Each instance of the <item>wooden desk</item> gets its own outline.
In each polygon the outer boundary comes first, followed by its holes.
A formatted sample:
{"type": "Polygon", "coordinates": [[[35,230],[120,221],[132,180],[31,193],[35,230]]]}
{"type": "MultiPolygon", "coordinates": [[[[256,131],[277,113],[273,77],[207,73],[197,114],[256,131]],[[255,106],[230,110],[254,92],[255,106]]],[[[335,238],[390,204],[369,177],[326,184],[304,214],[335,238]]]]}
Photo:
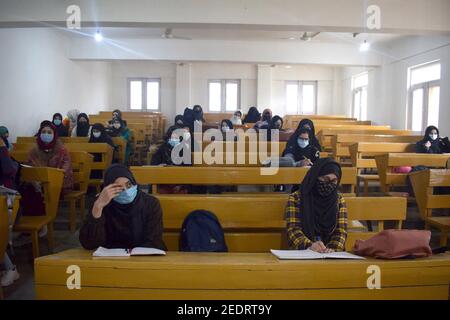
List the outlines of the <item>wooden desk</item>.
{"type": "Polygon", "coordinates": [[[450,253],[420,259],[387,261],[371,259],[363,260],[338,260],[281,261],[269,253],[196,253],[168,252],[165,257],[93,258],[90,251],[79,249],[74,249],[35,259],[35,284],[37,299],[253,299],[257,300],[274,299],[448,299],[448,294],[450,275],[450,253]],[[68,275],[66,271],[69,265],[78,265],[81,270],[81,289],[69,290],[66,285],[68,275]],[[378,265],[381,270],[381,289],[367,289],[368,274],[366,269],[371,265],[378,265]]]}

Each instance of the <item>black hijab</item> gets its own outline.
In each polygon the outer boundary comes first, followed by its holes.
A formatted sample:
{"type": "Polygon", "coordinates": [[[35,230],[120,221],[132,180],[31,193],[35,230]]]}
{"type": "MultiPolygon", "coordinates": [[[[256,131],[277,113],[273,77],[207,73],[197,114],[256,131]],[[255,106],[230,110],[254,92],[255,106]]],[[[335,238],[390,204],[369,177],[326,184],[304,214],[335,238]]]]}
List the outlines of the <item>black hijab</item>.
{"type": "Polygon", "coordinates": [[[184,123],[184,120],[183,115],[179,114],[177,115],[176,116],[174,122],[174,126],[177,126],[179,128],[183,127],[184,123]]]}
{"type": "Polygon", "coordinates": [[[68,128],[63,123],[63,118],[61,114],[59,113],[55,113],[52,118],[52,122],[56,128],[57,133],[58,131],[58,136],[61,137],[66,137],[69,135],[68,128]],[[54,122],[56,117],[57,118],[61,119],[61,123],[58,125],[57,126],[54,122]]]}
{"type": "Polygon", "coordinates": [[[124,121],[124,120],[117,118],[112,120],[112,124],[110,128],[108,128],[108,134],[112,137],[117,137],[121,135],[121,134],[125,129],[126,125],[124,121]],[[120,123],[120,127],[118,129],[114,127],[114,123],[118,123],[116,122],[120,123]]]}
{"type": "Polygon", "coordinates": [[[257,109],[256,107],[251,107],[245,117],[243,121],[243,123],[255,123],[261,120],[261,115],[257,109]]]}
{"type": "Polygon", "coordinates": [[[338,206],[339,195],[337,190],[341,179],[342,174],[340,165],[331,158],[321,158],[316,161],[308,171],[300,186],[300,211],[302,218],[302,225],[304,234],[312,241],[315,241],[315,237],[319,236],[327,238],[334,230],[336,226],[339,207],[338,206]],[[332,173],[338,177],[338,184],[332,193],[325,197],[320,195],[317,191],[317,183],[318,177],[332,173]]]}
{"type": "Polygon", "coordinates": [[[201,106],[199,105],[195,105],[194,104],[193,109],[194,120],[200,121],[204,121],[203,114],[203,110],[201,106]]]}
{"type": "Polygon", "coordinates": [[[298,125],[296,132],[297,132],[301,129],[303,129],[307,124],[310,128],[309,127],[310,135],[310,144],[311,144],[316,147],[319,151],[322,151],[322,147],[321,146],[315,135],[315,129],[313,121],[309,119],[302,119],[298,125]]]}
{"type": "Polygon", "coordinates": [[[231,120],[227,119],[223,119],[221,122],[220,126],[220,130],[221,130],[224,123],[231,129],[233,129],[234,128],[232,123],[231,120]]]}
{"type": "Polygon", "coordinates": [[[112,118],[115,119],[115,118],[122,119],[122,114],[120,110],[118,109],[117,109],[113,111],[112,114],[112,118]],[[118,115],[113,115],[116,114],[118,115]]]}
{"type": "Polygon", "coordinates": [[[114,147],[114,145],[110,137],[106,134],[106,130],[102,123],[96,123],[92,126],[91,135],[89,141],[89,143],[108,143],[109,145],[114,147]],[[96,131],[100,131],[100,137],[96,138],[93,134],[94,130],[96,131]]]}
{"type": "Polygon", "coordinates": [[[90,127],[89,123],[89,119],[86,113],[80,113],[77,118],[77,129],[76,127],[78,137],[87,137],[89,132],[89,127],[90,127]],[[84,122],[80,122],[81,117],[82,118],[84,118],[88,121],[84,122]]]}

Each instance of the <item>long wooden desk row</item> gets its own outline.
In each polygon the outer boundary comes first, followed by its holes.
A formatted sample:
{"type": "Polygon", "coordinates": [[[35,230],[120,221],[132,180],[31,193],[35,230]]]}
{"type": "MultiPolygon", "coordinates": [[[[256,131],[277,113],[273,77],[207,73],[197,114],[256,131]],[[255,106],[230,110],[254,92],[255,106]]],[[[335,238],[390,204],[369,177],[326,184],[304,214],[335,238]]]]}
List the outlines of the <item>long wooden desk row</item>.
{"type": "MultiPolygon", "coordinates": [[[[274,174],[266,175],[262,174],[261,167],[191,167],[165,166],[141,166],[139,167],[131,167],[132,172],[136,178],[138,183],[142,185],[152,185],[154,193],[157,193],[157,185],[168,184],[183,184],[206,185],[265,185],[288,184],[300,184],[309,168],[290,167],[279,168],[274,174]]],[[[351,192],[354,193],[357,172],[355,168],[342,168],[341,185],[350,186],[351,192]]]]}

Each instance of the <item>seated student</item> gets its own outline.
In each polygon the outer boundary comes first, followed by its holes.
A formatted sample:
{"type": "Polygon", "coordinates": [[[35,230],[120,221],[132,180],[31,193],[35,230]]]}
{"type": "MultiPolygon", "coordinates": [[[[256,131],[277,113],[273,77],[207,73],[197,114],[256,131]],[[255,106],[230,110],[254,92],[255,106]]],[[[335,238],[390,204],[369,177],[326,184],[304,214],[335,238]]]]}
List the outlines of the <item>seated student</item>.
{"type": "Polygon", "coordinates": [[[252,108],[251,106],[244,118],[243,123],[255,123],[261,120],[261,115],[257,109],[257,108],[253,106],[252,108]]]}
{"type": "Polygon", "coordinates": [[[265,128],[266,129],[267,129],[272,118],[272,111],[269,109],[265,109],[262,114],[261,120],[256,122],[254,127],[256,130],[265,128]]]}
{"type": "Polygon", "coordinates": [[[58,137],[56,129],[52,122],[46,120],[41,123],[36,139],[36,146],[31,149],[27,163],[32,166],[37,167],[50,167],[62,169],[64,170],[64,179],[61,193],[63,195],[69,192],[73,189],[73,176],[72,165],[69,152],[68,151],[58,137]]]}
{"type": "Polygon", "coordinates": [[[285,149],[282,155],[283,158],[289,158],[293,161],[293,166],[303,167],[306,166],[310,166],[318,160],[320,156],[320,152],[315,146],[310,143],[310,134],[311,132],[307,129],[301,129],[295,132],[294,132],[287,144],[285,149]]]}
{"type": "Polygon", "coordinates": [[[151,161],[151,165],[159,165],[163,164],[168,165],[174,165],[171,155],[173,148],[180,144],[180,137],[175,131],[180,128],[176,126],[171,126],[167,131],[164,139],[164,143],[160,145],[157,151],[152,157],[151,161]]]}
{"type": "MultiPolygon", "coordinates": [[[[101,124],[97,123],[92,126],[92,132],[91,136],[89,140],[89,143],[106,143],[112,147],[113,149],[117,149],[113,142],[110,136],[107,135],[105,127],[101,124]]],[[[101,170],[91,170],[91,175],[89,176],[93,179],[101,179],[103,176],[103,171],[101,170]]],[[[103,159],[102,158],[101,154],[97,153],[93,153],[94,158],[94,162],[99,162],[103,159]]]]}
{"type": "Polygon", "coordinates": [[[140,190],[134,177],[130,171],[126,166],[119,164],[113,164],[106,170],[105,174],[104,183],[105,187],[95,201],[83,225],[80,230],[79,239],[81,244],[85,249],[94,250],[100,246],[108,248],[121,248],[148,247],[166,250],[166,246],[163,241],[163,229],[162,210],[158,199],[140,190]]]}
{"type": "Polygon", "coordinates": [[[71,136],[74,137],[90,137],[91,133],[91,127],[89,124],[89,120],[88,116],[84,113],[80,113],[77,118],[77,122],[75,127],[72,129],[71,136]]]}
{"type": "Polygon", "coordinates": [[[203,110],[201,106],[199,105],[194,105],[192,111],[193,109],[194,117],[194,121],[206,122],[205,121],[205,119],[203,117],[203,110]]]}
{"type": "Polygon", "coordinates": [[[234,128],[232,123],[231,120],[225,119],[221,121],[220,126],[220,130],[223,136],[223,141],[226,141],[228,136],[232,137],[233,141],[237,141],[237,137],[234,131],[234,128]]]}
{"type": "Polygon", "coordinates": [[[76,126],[77,122],[78,115],[80,114],[80,111],[76,109],[72,109],[67,112],[67,116],[66,119],[63,120],[64,125],[69,128],[69,132],[70,134],[75,126],[76,126]]]}
{"type": "Polygon", "coordinates": [[[8,151],[12,151],[13,147],[13,145],[9,142],[8,137],[9,139],[9,130],[4,126],[0,126],[0,138],[4,143],[8,151]]]}
{"type": "Polygon", "coordinates": [[[272,141],[272,131],[270,130],[278,130],[279,136],[279,141],[281,141],[280,137],[283,132],[284,132],[283,125],[283,121],[281,117],[277,115],[272,118],[267,126],[264,126],[259,129],[267,129],[267,141],[272,141]]]}
{"type": "Polygon", "coordinates": [[[178,126],[176,127],[180,128],[184,126],[184,122],[183,115],[180,114],[176,115],[176,116],[174,120],[174,126],[178,126]]]}
{"type": "Polygon", "coordinates": [[[235,111],[231,119],[230,119],[233,125],[242,125],[242,112],[238,110],[236,111],[235,111]]]}
{"type": "Polygon", "coordinates": [[[69,135],[69,128],[65,125],[63,123],[63,118],[61,114],[60,113],[56,113],[53,115],[52,122],[55,126],[59,137],[68,137],[69,135]]]}
{"type": "Polygon", "coordinates": [[[309,119],[302,119],[299,124],[296,130],[304,129],[305,128],[310,130],[311,134],[310,140],[312,145],[316,147],[321,153],[322,149],[322,148],[315,134],[315,129],[313,121],[309,119]]]}
{"type": "Polygon", "coordinates": [[[115,109],[112,113],[112,120],[109,120],[108,123],[109,127],[112,127],[113,123],[113,120],[118,119],[122,120],[126,126],[127,124],[127,122],[126,121],[122,119],[122,114],[120,110],[119,109],[115,109]]]}
{"type": "Polygon", "coordinates": [[[288,243],[290,248],[299,250],[310,249],[321,253],[345,250],[345,243],[347,236],[347,211],[345,201],[342,195],[338,192],[338,188],[341,177],[341,170],[340,165],[330,158],[321,158],[308,171],[298,190],[290,195],[286,207],[285,213],[287,225],[287,229],[288,243]]]}
{"type": "MultiPolygon", "coordinates": [[[[0,185],[12,189],[16,189],[16,185],[15,181],[18,168],[18,163],[13,160],[9,155],[8,150],[3,137],[0,140],[0,185]]],[[[14,281],[18,280],[20,276],[15,265],[13,263],[7,253],[2,257],[0,257],[0,275],[1,273],[0,286],[5,287],[11,285],[14,281]]]]}
{"type": "Polygon", "coordinates": [[[127,164],[132,151],[131,138],[131,132],[124,122],[124,121],[118,118],[112,120],[112,127],[107,130],[108,135],[112,137],[122,137],[126,142],[125,160],[125,164],[127,164]]]}
{"type": "Polygon", "coordinates": [[[448,137],[442,138],[439,135],[439,131],[437,127],[433,126],[428,126],[425,131],[424,138],[416,143],[415,147],[416,153],[421,153],[440,154],[450,152],[450,143],[448,137]]]}

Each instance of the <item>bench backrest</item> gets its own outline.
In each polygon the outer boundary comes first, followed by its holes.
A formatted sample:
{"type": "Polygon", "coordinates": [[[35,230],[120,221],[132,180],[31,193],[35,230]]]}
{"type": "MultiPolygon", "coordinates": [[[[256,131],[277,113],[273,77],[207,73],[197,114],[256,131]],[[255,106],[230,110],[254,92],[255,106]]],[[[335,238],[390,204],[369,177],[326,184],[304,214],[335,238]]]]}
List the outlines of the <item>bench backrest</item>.
{"type": "MultiPolygon", "coordinates": [[[[287,248],[285,214],[285,209],[287,197],[267,197],[213,196],[185,195],[157,195],[163,211],[164,238],[169,250],[178,250],[179,234],[183,220],[193,210],[201,209],[213,212],[218,218],[224,230],[229,252],[266,252],[272,249],[287,248]]],[[[399,222],[406,218],[406,199],[394,197],[347,197],[348,220],[362,220],[379,221],[379,227],[382,231],[383,225],[380,221],[395,221],[399,222]]],[[[349,229],[349,234],[347,248],[352,248],[355,239],[366,239],[374,234],[370,232],[353,232],[349,229]]]]}
{"type": "Polygon", "coordinates": [[[94,157],[90,154],[86,152],[80,151],[81,152],[75,151],[70,152],[70,156],[72,164],[74,185],[78,187],[78,191],[86,192],[89,184],[90,175],[92,167],[94,157]]]}
{"type": "Polygon", "coordinates": [[[25,167],[21,169],[21,181],[26,182],[40,182],[42,186],[43,192],[46,215],[51,217],[53,220],[56,216],[59,202],[60,194],[62,187],[64,175],[64,170],[60,169],[45,167],[25,167]]]}
{"type": "Polygon", "coordinates": [[[380,177],[380,186],[383,192],[389,192],[389,185],[405,185],[408,174],[404,173],[392,173],[393,167],[412,166],[410,167],[418,166],[422,166],[438,168],[444,168],[448,159],[450,158],[450,154],[428,154],[406,153],[391,153],[375,156],[378,173],[380,177]]]}
{"type": "MultiPolygon", "coordinates": [[[[261,167],[190,167],[168,166],[164,167],[160,166],[142,166],[130,168],[136,178],[137,182],[142,185],[184,184],[203,185],[266,185],[289,184],[297,184],[302,181],[309,168],[284,167],[279,169],[277,173],[273,175],[261,175],[261,167]]],[[[345,167],[342,171],[341,185],[346,186],[350,186],[353,193],[356,185],[357,168],[345,167]]]]}
{"type": "Polygon", "coordinates": [[[388,153],[409,153],[414,152],[415,143],[411,143],[371,142],[360,142],[349,145],[350,156],[352,161],[352,166],[359,169],[366,168],[376,168],[376,162],[374,157],[381,154],[388,153]]]}
{"type": "Polygon", "coordinates": [[[450,169],[429,169],[427,170],[417,171],[410,174],[411,183],[413,188],[420,214],[424,218],[432,216],[432,209],[445,208],[450,208],[450,194],[434,194],[434,188],[439,187],[450,187],[450,169]]]}

